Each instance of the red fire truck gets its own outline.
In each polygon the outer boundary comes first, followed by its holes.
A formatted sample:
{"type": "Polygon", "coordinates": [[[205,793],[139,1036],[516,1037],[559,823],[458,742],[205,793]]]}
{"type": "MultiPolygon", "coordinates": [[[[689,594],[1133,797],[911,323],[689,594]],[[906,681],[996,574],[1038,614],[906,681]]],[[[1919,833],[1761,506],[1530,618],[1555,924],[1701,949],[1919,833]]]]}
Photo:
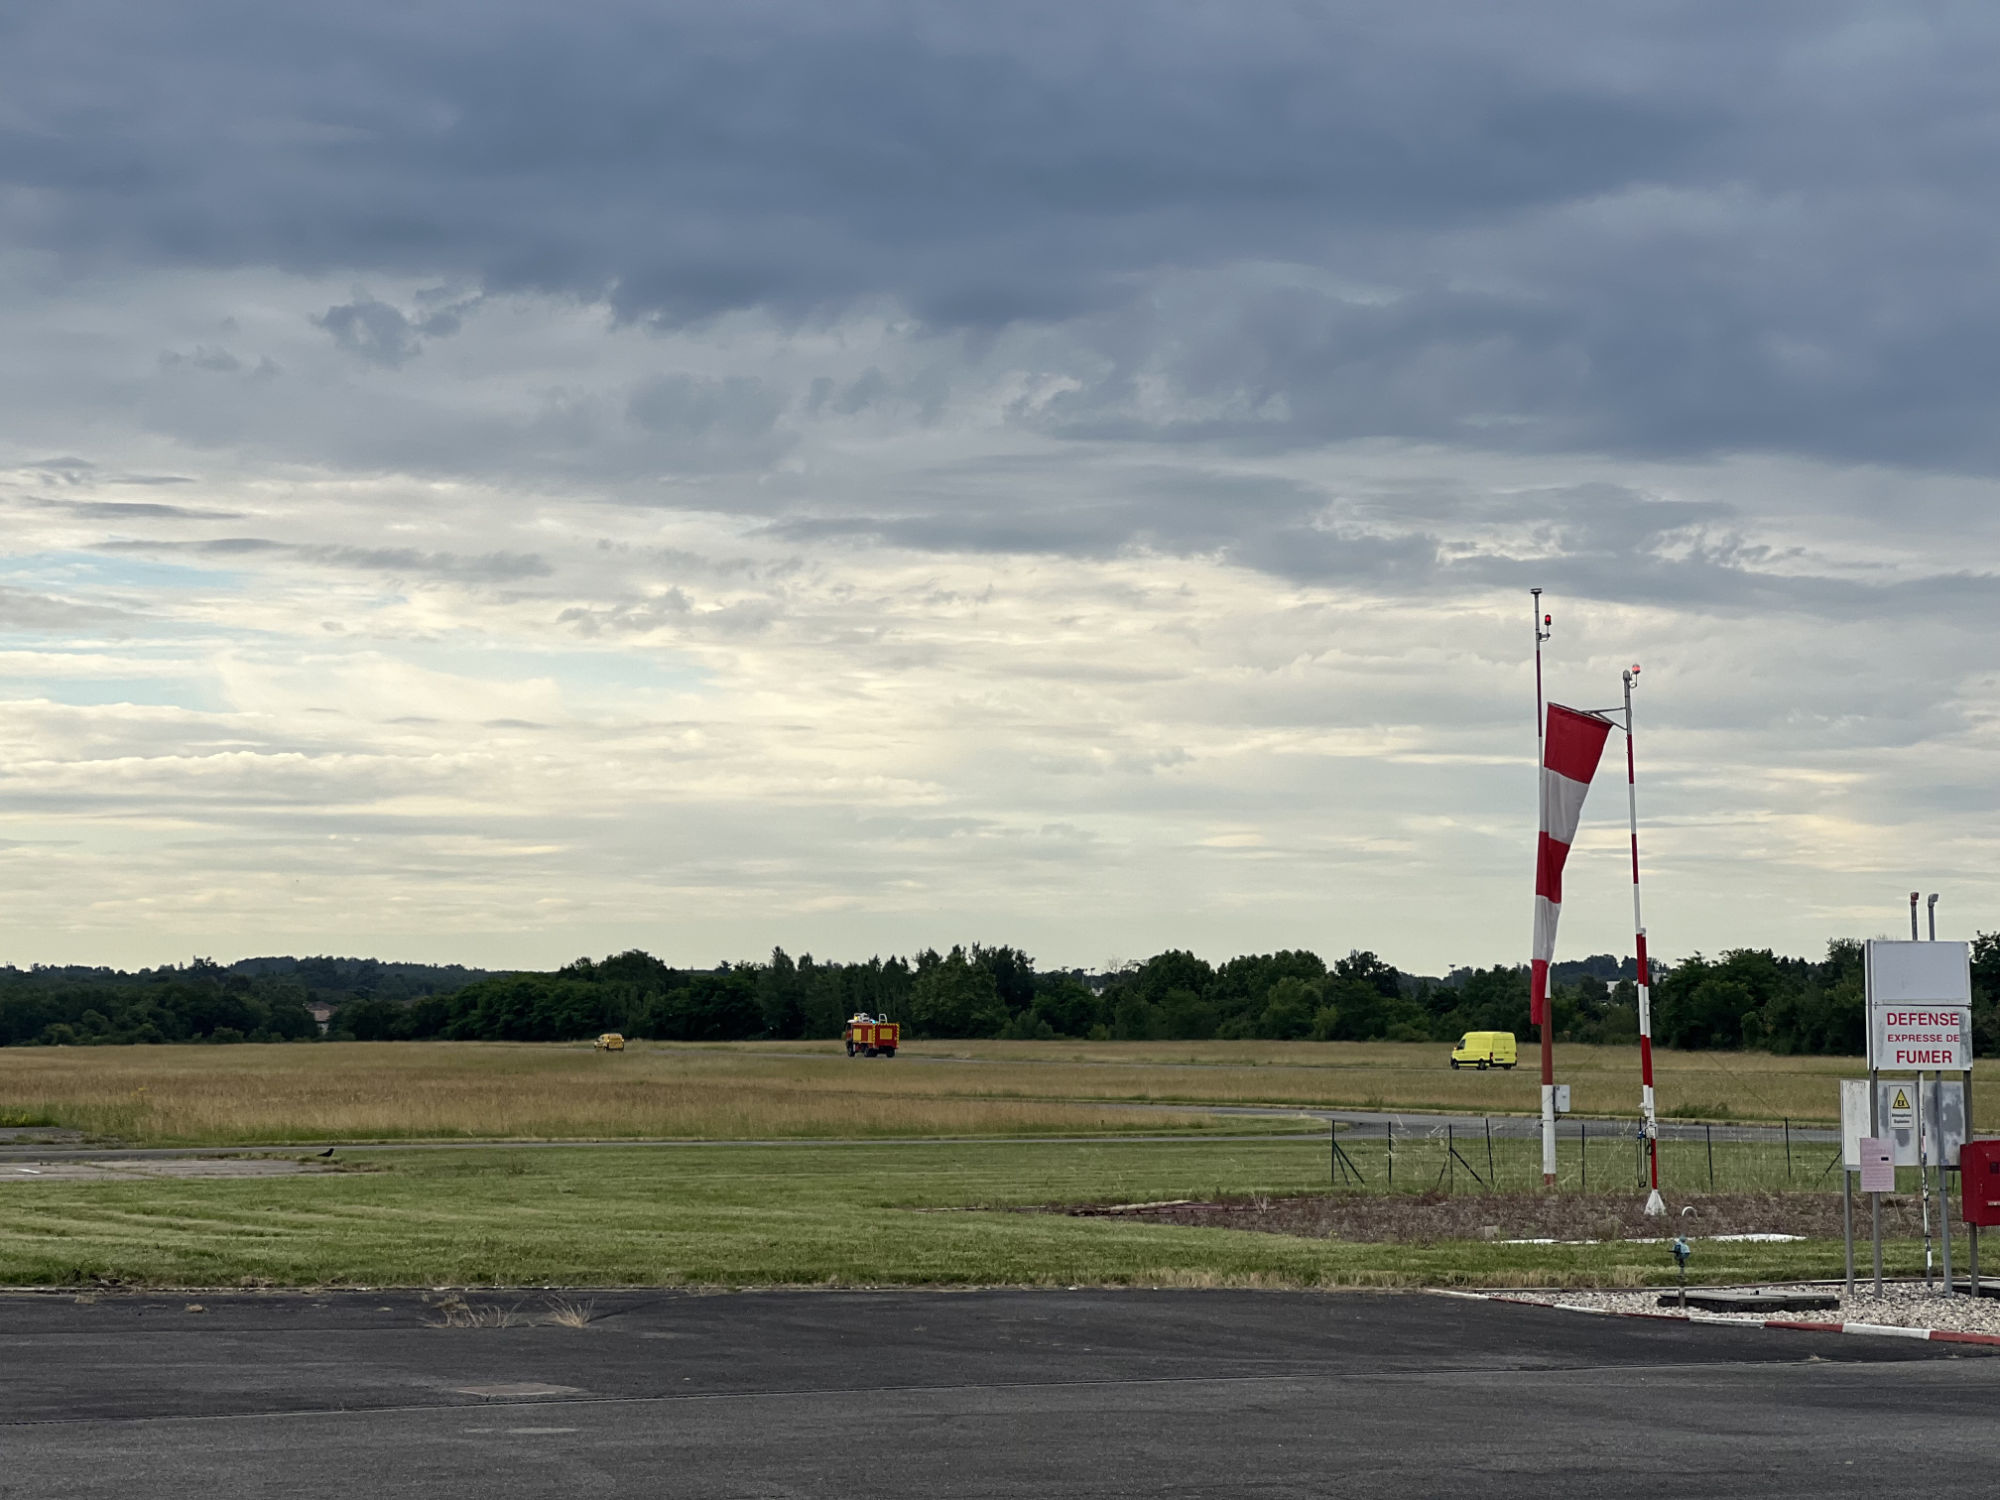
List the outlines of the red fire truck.
{"type": "Polygon", "coordinates": [[[845,1027],[844,1036],[848,1056],[893,1057],[896,1053],[900,1038],[900,1024],[878,1019],[862,1012],[852,1017],[845,1027]]]}

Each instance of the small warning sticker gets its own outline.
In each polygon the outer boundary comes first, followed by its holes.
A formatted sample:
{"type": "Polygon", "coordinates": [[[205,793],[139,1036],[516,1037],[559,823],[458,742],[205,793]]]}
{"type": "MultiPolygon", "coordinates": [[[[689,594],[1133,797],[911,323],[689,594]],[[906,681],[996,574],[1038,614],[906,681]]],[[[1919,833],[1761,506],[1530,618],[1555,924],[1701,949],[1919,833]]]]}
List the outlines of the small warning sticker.
{"type": "Polygon", "coordinates": [[[1908,1086],[1898,1086],[1893,1091],[1890,1101],[1888,1124],[1892,1130],[1905,1130],[1915,1128],[1914,1089],[1908,1086]]]}

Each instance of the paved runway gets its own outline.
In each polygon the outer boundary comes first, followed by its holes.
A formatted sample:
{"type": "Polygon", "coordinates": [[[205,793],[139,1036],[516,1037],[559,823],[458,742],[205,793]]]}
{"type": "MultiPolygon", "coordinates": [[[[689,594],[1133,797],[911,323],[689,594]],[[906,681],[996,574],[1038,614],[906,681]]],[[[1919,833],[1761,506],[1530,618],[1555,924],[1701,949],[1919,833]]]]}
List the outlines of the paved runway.
{"type": "Polygon", "coordinates": [[[1415,1294],[999,1291],[700,1295],[640,1292],[470,1295],[457,1307],[409,1294],[109,1296],[91,1303],[48,1293],[0,1297],[0,1496],[264,1497],[843,1496],[1537,1496],[1816,1497],[1988,1489],[2000,1358],[1911,1341],[1613,1320],[1415,1294]],[[589,1302],[586,1327],[549,1321],[589,1302]],[[517,1326],[428,1326],[506,1316],[517,1326]]]}

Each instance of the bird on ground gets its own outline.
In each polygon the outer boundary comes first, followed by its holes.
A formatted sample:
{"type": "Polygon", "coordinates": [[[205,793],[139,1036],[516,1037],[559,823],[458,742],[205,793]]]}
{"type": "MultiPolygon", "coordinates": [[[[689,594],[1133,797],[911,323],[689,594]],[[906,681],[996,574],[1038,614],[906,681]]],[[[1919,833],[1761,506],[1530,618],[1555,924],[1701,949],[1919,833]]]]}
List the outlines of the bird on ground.
{"type": "Polygon", "coordinates": [[[334,1156],[336,1148],[330,1147],[316,1155],[322,1158],[330,1158],[334,1156]]]}

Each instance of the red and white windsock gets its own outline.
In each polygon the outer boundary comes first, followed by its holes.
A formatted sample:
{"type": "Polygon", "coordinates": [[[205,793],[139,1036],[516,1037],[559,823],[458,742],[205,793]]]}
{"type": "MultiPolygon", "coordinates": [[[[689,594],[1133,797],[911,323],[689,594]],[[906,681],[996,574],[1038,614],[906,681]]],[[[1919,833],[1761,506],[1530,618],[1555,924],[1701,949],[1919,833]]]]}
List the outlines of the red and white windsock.
{"type": "Polygon", "coordinates": [[[1531,1022],[1540,1028],[1547,1025],[1548,968],[1552,959],[1562,897],[1562,872],[1579,822],[1582,806],[1612,725],[1610,719],[1552,703],[1548,705],[1541,774],[1540,816],[1531,976],[1531,1022]]]}

